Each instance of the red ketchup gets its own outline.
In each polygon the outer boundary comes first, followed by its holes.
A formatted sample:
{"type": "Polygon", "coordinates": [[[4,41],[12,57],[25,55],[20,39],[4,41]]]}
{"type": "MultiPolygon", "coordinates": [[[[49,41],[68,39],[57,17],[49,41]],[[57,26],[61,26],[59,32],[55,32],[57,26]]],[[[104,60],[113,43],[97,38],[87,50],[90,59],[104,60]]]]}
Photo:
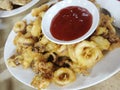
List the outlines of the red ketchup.
{"type": "Polygon", "coordinates": [[[76,39],[84,35],[90,28],[92,24],[92,16],[90,12],[86,9],[78,6],[71,6],[67,7],[61,10],[56,14],[51,23],[50,30],[51,33],[53,37],[59,40],[68,41],[76,39]]]}

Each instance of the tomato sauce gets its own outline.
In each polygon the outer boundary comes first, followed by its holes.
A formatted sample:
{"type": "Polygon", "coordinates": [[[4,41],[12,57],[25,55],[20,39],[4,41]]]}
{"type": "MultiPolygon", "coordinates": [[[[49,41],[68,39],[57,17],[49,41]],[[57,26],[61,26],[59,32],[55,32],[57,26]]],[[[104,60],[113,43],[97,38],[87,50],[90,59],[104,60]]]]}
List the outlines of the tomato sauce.
{"type": "Polygon", "coordinates": [[[50,30],[50,31],[54,38],[58,39],[59,40],[68,41],[76,39],[84,35],[90,28],[92,24],[92,16],[90,12],[86,9],[78,6],[70,6],[68,7],[67,7],[59,11],[54,17],[51,23],[50,30]]]}

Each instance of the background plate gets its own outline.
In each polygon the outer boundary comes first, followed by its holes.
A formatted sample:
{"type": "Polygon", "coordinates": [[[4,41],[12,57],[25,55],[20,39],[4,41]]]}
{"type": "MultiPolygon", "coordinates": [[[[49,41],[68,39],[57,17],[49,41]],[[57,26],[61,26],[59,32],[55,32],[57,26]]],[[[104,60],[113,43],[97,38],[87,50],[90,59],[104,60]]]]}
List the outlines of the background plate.
{"type": "Polygon", "coordinates": [[[25,5],[16,9],[14,9],[10,11],[4,11],[0,10],[0,18],[3,18],[12,16],[20,13],[23,12],[28,9],[34,5],[41,0],[32,0],[32,1],[25,5]]]}

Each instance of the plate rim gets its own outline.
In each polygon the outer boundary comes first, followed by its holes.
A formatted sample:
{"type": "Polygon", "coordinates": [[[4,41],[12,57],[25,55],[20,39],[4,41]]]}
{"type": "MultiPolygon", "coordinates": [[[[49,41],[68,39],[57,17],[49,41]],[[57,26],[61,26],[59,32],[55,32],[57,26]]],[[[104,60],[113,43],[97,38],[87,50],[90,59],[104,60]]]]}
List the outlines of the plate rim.
{"type": "Polygon", "coordinates": [[[4,18],[16,15],[23,12],[28,9],[35,5],[36,3],[40,1],[41,0],[32,0],[32,1],[23,6],[19,7],[19,8],[8,11],[0,11],[0,18],[4,18]]]}

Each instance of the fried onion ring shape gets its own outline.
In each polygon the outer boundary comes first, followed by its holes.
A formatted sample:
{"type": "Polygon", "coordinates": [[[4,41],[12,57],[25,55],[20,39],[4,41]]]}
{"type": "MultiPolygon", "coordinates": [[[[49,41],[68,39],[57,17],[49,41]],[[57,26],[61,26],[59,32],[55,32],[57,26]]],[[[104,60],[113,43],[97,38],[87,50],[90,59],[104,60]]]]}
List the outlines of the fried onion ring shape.
{"type": "Polygon", "coordinates": [[[66,85],[72,82],[76,79],[76,75],[75,74],[71,69],[67,68],[61,68],[57,70],[54,72],[54,78],[53,79],[55,83],[61,86],[66,85]]]}
{"type": "Polygon", "coordinates": [[[87,66],[85,67],[89,68],[95,65],[97,61],[98,62],[103,56],[102,51],[97,47],[96,43],[95,43],[92,41],[84,41],[76,45],[76,48],[75,46],[74,53],[76,54],[74,54],[77,60],[77,63],[82,66],[87,66]]]}

